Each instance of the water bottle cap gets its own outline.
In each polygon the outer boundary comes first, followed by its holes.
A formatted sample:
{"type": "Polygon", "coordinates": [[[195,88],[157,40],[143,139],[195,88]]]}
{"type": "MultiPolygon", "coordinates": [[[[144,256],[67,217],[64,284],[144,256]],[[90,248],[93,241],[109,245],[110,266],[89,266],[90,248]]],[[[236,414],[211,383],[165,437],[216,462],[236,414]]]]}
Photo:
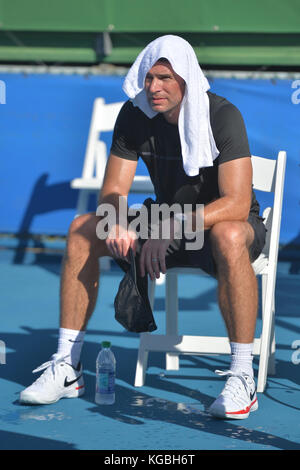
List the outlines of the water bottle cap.
{"type": "Polygon", "coordinates": [[[111,347],[111,343],[107,341],[103,341],[102,343],[102,347],[105,348],[110,348],[111,347]]]}

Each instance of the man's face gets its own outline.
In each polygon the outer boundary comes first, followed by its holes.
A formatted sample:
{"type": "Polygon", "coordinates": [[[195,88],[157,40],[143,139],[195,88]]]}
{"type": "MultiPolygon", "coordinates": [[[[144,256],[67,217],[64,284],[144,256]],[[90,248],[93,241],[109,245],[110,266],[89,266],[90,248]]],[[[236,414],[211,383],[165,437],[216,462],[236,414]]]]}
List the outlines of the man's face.
{"type": "Polygon", "coordinates": [[[147,74],[145,80],[145,89],[149,103],[152,109],[157,112],[163,113],[168,122],[177,123],[181,104],[185,90],[185,82],[173,69],[171,65],[167,62],[163,62],[157,61],[147,74]]]}

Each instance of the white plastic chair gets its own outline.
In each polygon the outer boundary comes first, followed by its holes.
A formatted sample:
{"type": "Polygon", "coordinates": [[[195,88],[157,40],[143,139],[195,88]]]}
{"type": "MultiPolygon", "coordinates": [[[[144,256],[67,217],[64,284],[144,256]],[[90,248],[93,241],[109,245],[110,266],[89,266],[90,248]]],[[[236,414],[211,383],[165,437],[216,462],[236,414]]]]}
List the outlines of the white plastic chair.
{"type": "MultiPolygon", "coordinates": [[[[263,213],[264,222],[268,230],[264,250],[252,266],[256,275],[262,276],[262,329],[260,338],[254,338],[254,349],[253,354],[259,356],[259,366],[257,386],[257,392],[263,392],[266,386],[267,374],[275,374],[275,342],[274,325],[275,303],[275,289],[282,205],[286,159],[286,151],[280,151],[276,160],[252,156],[254,189],[274,193],[273,206],[265,209],[263,213]]],[[[150,351],[166,352],[166,370],[179,370],[179,354],[186,354],[194,355],[201,354],[230,354],[230,346],[228,337],[191,336],[187,335],[178,335],[178,302],[177,279],[178,274],[190,273],[206,275],[200,268],[172,268],[167,271],[166,278],[166,331],[165,335],[159,334],[141,333],[136,370],[135,387],[144,385],[147,366],[148,355],[150,351]]],[[[155,280],[149,285],[149,298],[153,307],[154,302],[155,280]]]]}
{"type": "MultiPolygon", "coordinates": [[[[74,189],[79,189],[79,195],[77,207],[77,215],[85,213],[88,208],[88,198],[91,193],[98,193],[102,186],[104,177],[107,158],[107,150],[105,142],[99,139],[101,132],[105,132],[112,131],[119,112],[125,102],[106,104],[103,98],[96,98],[94,102],[92,115],[83,166],[82,177],[71,180],[71,187],[74,189]]],[[[149,176],[136,175],[131,188],[131,192],[142,193],[153,192],[153,186],[149,176]]]]}
{"type": "MultiPolygon", "coordinates": [[[[105,142],[99,139],[102,132],[106,132],[113,131],[116,119],[121,108],[125,102],[119,102],[106,104],[104,98],[96,98],[94,102],[92,115],[87,143],[82,173],[80,178],[73,179],[70,184],[71,188],[79,190],[78,203],[77,202],[76,216],[86,213],[88,210],[89,196],[94,193],[98,194],[102,186],[104,177],[107,160],[107,150],[105,142]]],[[[130,191],[136,193],[151,193],[155,191],[149,176],[135,175],[130,191]]],[[[109,269],[110,263],[110,258],[101,258],[101,263],[102,269],[109,269]]]]}

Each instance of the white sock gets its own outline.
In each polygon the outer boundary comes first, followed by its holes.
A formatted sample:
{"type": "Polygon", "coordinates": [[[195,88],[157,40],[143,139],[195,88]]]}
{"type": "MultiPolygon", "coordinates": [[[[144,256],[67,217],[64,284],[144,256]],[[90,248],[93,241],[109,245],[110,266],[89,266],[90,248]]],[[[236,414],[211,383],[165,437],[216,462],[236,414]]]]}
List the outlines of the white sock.
{"type": "Polygon", "coordinates": [[[239,373],[244,372],[252,377],[253,377],[253,365],[252,367],[253,357],[252,353],[253,351],[253,343],[242,343],[230,342],[231,352],[231,362],[230,369],[234,372],[239,373]]]}
{"type": "Polygon", "coordinates": [[[73,367],[77,367],[79,362],[85,334],[85,331],[81,331],[63,328],[59,328],[59,334],[57,354],[60,356],[71,356],[66,362],[70,362],[73,367]]]}

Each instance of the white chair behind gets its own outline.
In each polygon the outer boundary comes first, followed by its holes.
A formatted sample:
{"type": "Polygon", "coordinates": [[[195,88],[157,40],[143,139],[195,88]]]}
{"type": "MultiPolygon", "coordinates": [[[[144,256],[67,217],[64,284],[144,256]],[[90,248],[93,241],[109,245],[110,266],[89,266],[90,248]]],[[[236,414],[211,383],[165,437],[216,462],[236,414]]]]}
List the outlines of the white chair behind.
{"type": "Polygon", "coordinates": [[[79,194],[77,206],[77,215],[87,212],[89,197],[91,193],[99,192],[103,182],[104,175],[107,158],[107,151],[105,142],[99,139],[101,132],[112,131],[117,116],[124,102],[109,104],[106,105],[103,98],[96,98],[94,102],[86,149],[82,173],[82,177],[71,180],[71,187],[74,189],[79,189],[79,194]]]}
{"type": "MultiPolygon", "coordinates": [[[[268,229],[265,246],[262,253],[252,265],[256,275],[262,275],[262,329],[260,337],[255,338],[253,355],[259,355],[259,366],[257,388],[257,392],[264,392],[268,373],[275,373],[275,342],[274,325],[275,303],[275,290],[280,228],[286,159],[286,151],[279,151],[277,160],[273,160],[256,156],[252,157],[253,171],[253,185],[256,190],[274,193],[273,206],[265,209],[263,215],[265,224],[268,229]]],[[[166,370],[179,370],[179,354],[230,354],[230,346],[228,337],[191,336],[187,335],[178,335],[178,299],[177,280],[178,274],[190,273],[206,275],[201,269],[193,268],[172,268],[167,271],[166,278],[166,335],[144,333],[140,334],[140,342],[136,369],[135,386],[140,386],[144,385],[147,366],[148,355],[150,351],[157,351],[166,352],[166,370]]],[[[150,284],[149,293],[150,301],[153,307],[154,301],[155,281],[150,284]]]]}
{"type": "MultiPolygon", "coordinates": [[[[92,115],[83,166],[82,177],[71,180],[71,187],[74,189],[79,189],[79,195],[77,207],[77,215],[85,213],[88,207],[88,198],[91,193],[98,193],[102,186],[107,159],[107,150],[105,142],[99,139],[101,132],[105,132],[112,131],[119,112],[125,102],[119,102],[106,104],[103,98],[96,98],[94,102],[92,115]]],[[[136,175],[131,188],[131,192],[140,193],[152,193],[154,189],[149,176],[136,175]]]]}
{"type": "MultiPolygon", "coordinates": [[[[121,108],[125,102],[119,102],[106,104],[103,98],[96,98],[94,102],[92,115],[87,142],[82,173],[82,177],[71,180],[71,188],[79,190],[78,203],[77,202],[76,216],[86,213],[88,210],[89,198],[91,194],[98,194],[102,186],[104,177],[107,160],[107,148],[105,142],[99,139],[102,132],[106,132],[113,131],[116,119],[121,108]]],[[[154,189],[149,176],[135,175],[130,191],[136,193],[153,193],[154,189]]],[[[101,260],[102,269],[109,269],[109,259],[103,258],[101,260]]]]}

